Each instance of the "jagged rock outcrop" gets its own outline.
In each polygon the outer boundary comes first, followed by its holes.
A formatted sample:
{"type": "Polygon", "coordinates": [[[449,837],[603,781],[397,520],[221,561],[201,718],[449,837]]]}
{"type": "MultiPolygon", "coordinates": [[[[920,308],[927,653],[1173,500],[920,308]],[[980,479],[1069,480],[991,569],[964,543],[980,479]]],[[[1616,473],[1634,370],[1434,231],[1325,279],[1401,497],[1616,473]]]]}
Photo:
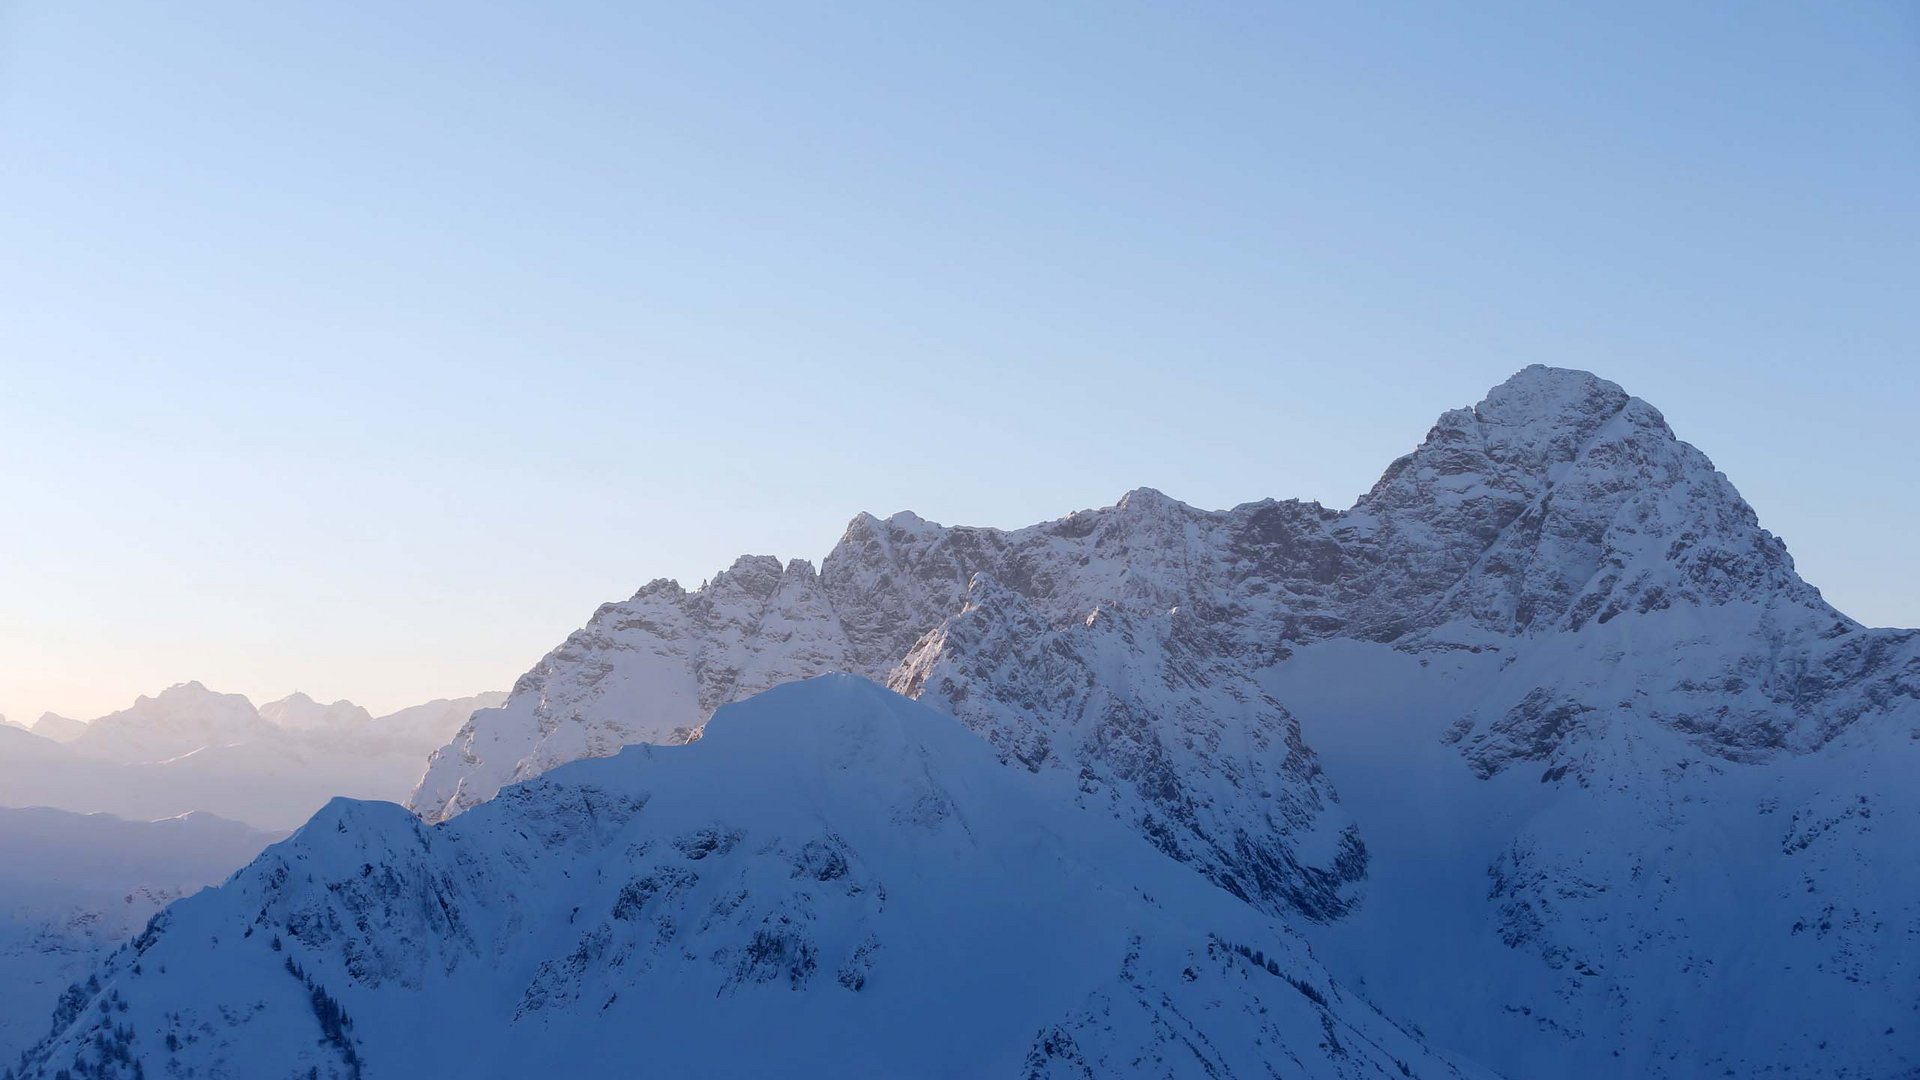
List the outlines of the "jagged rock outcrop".
{"type": "Polygon", "coordinates": [[[1179,609],[1135,615],[1119,605],[1098,608],[1084,619],[1056,628],[1020,595],[980,573],[962,610],[920,641],[892,677],[891,688],[942,708],[988,740],[1005,761],[1035,772],[1058,770],[1073,778],[1083,804],[1098,806],[1134,826],[1164,853],[1193,866],[1228,891],[1272,913],[1296,911],[1318,919],[1336,917],[1354,904],[1366,864],[1365,849],[1292,717],[1233,660],[1214,626],[1179,609]]]}
{"type": "MultiPolygon", "coordinates": [[[[1388,642],[1410,649],[1487,648],[1521,651],[1628,613],[1718,609],[1736,626],[1728,657],[1681,668],[1650,652],[1629,658],[1636,690],[1660,692],[1668,706],[1651,719],[1696,736],[1706,751],[1736,757],[1817,747],[1860,716],[1912,699],[1920,682],[1920,647],[1905,632],[1867,631],[1832,609],[1795,572],[1785,549],[1700,451],[1676,439],[1655,408],[1590,374],[1532,366],[1493,390],[1477,407],[1447,412],[1415,451],[1392,464],[1375,487],[1344,513],[1310,503],[1266,501],[1208,513],[1142,488],[1112,506],[1015,531],[936,525],[911,514],[857,517],[816,576],[808,564],[747,557],[695,592],[661,580],[601,612],[526,676],[502,710],[482,714],[435,758],[411,805],[432,821],[478,804],[506,783],[635,741],[678,742],[693,737],[713,708],[784,680],[837,669],[886,680],[920,639],[962,608],[973,575],[985,573],[1023,599],[1051,626],[1064,626],[1110,604],[1140,612],[1181,610],[1205,625],[1218,650],[1256,672],[1306,643],[1343,638],[1388,642]]],[[[1526,721],[1523,715],[1467,717],[1476,769],[1547,756],[1570,726],[1526,721]]],[[[1697,639],[1672,645],[1699,652],[1697,639]]]]}
{"type": "Polygon", "coordinates": [[[1465,622],[1503,635],[1573,629],[1620,613],[1760,599],[1812,609],[1823,608],[1817,592],[1798,579],[1782,543],[1759,527],[1752,510],[1702,453],[1675,438],[1656,408],[1587,373],[1530,368],[1496,389],[1476,408],[1445,413],[1418,450],[1396,462],[1341,521],[1341,539],[1371,570],[1359,577],[1352,635],[1390,641],[1410,632],[1465,622]]]}
{"type": "Polygon", "coordinates": [[[628,601],[603,605],[588,623],[517,682],[507,701],[497,708],[476,712],[452,743],[434,754],[410,804],[430,820],[439,820],[491,798],[503,785],[536,776],[569,760],[606,756],[633,742],[676,744],[693,740],[715,708],[783,682],[850,667],[848,640],[811,564],[748,556],[692,592],[665,578],[648,583],[628,601]]]}

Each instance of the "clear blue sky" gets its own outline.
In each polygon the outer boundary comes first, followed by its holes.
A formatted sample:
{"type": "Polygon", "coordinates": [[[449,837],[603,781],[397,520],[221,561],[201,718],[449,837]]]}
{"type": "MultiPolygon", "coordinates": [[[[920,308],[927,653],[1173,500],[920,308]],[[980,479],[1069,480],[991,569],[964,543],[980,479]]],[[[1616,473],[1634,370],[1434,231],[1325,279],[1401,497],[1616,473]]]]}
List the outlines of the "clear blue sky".
{"type": "Polygon", "coordinates": [[[25,2],[0,13],[0,713],[93,715],[183,678],[264,698],[297,689],[381,708],[508,684],[596,607],[661,574],[693,584],[743,551],[819,558],[855,511],[911,508],[937,520],[1013,526],[1111,500],[1143,483],[1205,507],[1294,495],[1344,507],[1433,421],[1531,361],[1590,368],[1650,400],[1729,474],[1831,599],[1868,623],[1919,625],[1916,347],[1920,332],[1920,9],[1909,3],[643,5],[25,2]]]}

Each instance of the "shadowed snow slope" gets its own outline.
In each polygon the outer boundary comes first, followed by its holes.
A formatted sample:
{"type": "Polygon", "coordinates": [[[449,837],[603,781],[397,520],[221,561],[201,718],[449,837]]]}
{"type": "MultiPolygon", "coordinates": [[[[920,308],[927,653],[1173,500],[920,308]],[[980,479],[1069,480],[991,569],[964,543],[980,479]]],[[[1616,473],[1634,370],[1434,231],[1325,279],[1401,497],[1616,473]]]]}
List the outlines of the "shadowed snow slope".
{"type": "Polygon", "coordinates": [[[24,1075],[398,1076],[653,1075],[718,1077],[1463,1076],[1326,974],[1295,934],[1161,853],[1106,814],[1079,808],[1071,776],[1003,767],[990,746],[943,714],[849,675],[785,685],[718,712],[705,739],[683,748],[641,747],[553,771],[437,828],[391,805],[337,801],[223,887],[175,905],[99,973],[97,992],[62,1016],[61,1030],[23,1059],[24,1075]]]}
{"type": "Polygon", "coordinates": [[[1703,753],[1691,738],[1646,718],[1660,699],[1634,693],[1631,674],[1613,661],[1629,637],[1652,643],[1696,634],[1675,612],[1614,620],[1598,636],[1568,635],[1558,655],[1454,652],[1418,656],[1373,643],[1330,642],[1305,648],[1262,680],[1295,714],[1339,788],[1371,855],[1366,901],[1342,921],[1304,927],[1324,962],[1394,1015],[1417,1023],[1438,1044],[1476,1057],[1515,1077],[1908,1077],[1920,1063],[1920,836],[1920,719],[1855,725],[1820,749],[1755,765],[1703,753]],[[1485,776],[1461,757],[1461,718],[1493,714],[1574,670],[1590,673],[1580,698],[1606,703],[1572,718],[1561,750],[1485,776]]]}
{"type": "Polygon", "coordinates": [[[204,813],[150,822],[45,809],[0,808],[0,974],[0,1063],[9,1062],[30,1043],[46,1035],[49,1019],[69,985],[86,978],[106,954],[134,933],[169,902],[230,875],[282,834],[266,834],[204,813]]]}
{"type": "Polygon", "coordinates": [[[32,732],[0,725],[0,1063],[42,1034],[60,993],[174,898],[224,878],[337,795],[398,798],[417,781],[429,750],[457,730],[474,708],[498,705],[504,694],[435,702],[376,719],[347,701],[324,707],[299,694],[256,711],[248,699],[185,682],[91,724],[45,716],[32,732]],[[269,835],[239,821],[283,830],[269,835]]]}

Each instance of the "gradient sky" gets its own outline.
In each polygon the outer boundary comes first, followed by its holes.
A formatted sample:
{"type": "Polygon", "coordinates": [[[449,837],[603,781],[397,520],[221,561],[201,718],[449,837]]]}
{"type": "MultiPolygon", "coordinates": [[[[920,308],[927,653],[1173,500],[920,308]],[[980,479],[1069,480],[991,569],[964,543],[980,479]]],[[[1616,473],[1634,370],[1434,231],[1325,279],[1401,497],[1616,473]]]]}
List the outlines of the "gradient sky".
{"type": "Polygon", "coordinates": [[[1206,507],[1291,495],[1345,507],[1438,416],[1531,362],[1590,368],[1650,400],[1726,471],[1834,602],[1870,624],[1919,625],[1916,342],[1920,342],[1920,10],[1910,3],[1118,5],[263,4],[5,4],[0,22],[0,713],[96,715],[189,677],[262,700],[297,689],[383,708],[506,685],[602,603],[663,574],[693,585],[743,551],[819,559],[858,509],[1010,527],[1110,501],[1141,484],[1206,507]]]}

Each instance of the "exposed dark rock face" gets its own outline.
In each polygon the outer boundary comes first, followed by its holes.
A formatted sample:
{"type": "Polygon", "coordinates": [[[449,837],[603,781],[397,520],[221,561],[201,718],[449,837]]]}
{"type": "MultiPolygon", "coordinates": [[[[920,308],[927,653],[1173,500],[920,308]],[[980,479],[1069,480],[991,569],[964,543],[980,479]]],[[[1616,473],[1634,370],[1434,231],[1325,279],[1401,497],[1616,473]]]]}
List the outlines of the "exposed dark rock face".
{"type": "Polygon", "coordinates": [[[1083,620],[1054,628],[1024,598],[983,574],[976,576],[965,608],[918,644],[893,676],[892,688],[947,710],[987,739],[1007,762],[1030,770],[1061,769],[1075,777],[1083,802],[1108,807],[1115,816],[1134,823],[1160,850],[1195,867],[1223,888],[1274,914],[1293,909],[1314,918],[1337,917],[1353,904],[1366,864],[1365,849],[1290,714],[1260,689],[1210,624],[1178,610],[1135,615],[1119,607],[1098,609],[1083,620]]]}

